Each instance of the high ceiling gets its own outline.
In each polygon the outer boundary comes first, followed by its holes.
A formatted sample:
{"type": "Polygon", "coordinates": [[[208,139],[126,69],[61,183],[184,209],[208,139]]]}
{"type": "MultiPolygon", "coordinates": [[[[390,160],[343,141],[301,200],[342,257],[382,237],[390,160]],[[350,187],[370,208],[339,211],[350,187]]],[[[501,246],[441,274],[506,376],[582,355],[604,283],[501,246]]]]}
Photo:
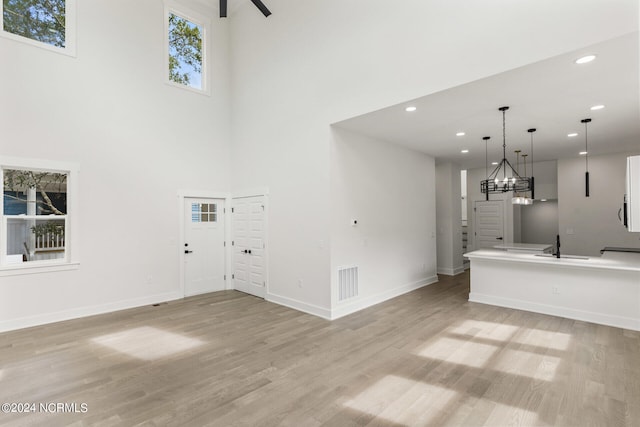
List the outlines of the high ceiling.
{"type": "Polygon", "coordinates": [[[578,156],[585,146],[584,127],[580,119],[591,118],[588,130],[589,155],[619,152],[640,152],[640,104],[639,33],[631,34],[476,81],[336,123],[336,126],[427,153],[440,161],[451,161],[465,168],[485,167],[484,136],[489,136],[489,162],[502,159],[502,114],[497,109],[502,106],[510,106],[506,114],[506,141],[508,159],[514,159],[516,149],[529,154],[530,137],[526,129],[537,128],[534,137],[534,161],[541,161],[578,156]],[[596,54],[596,60],[579,66],[574,60],[587,54],[596,54]],[[416,112],[405,112],[406,106],[416,106],[416,112]],[[605,109],[593,111],[589,108],[601,104],[605,109]],[[577,137],[568,137],[568,133],[578,133],[577,137]],[[465,132],[465,136],[455,136],[459,132],[465,132]]]}

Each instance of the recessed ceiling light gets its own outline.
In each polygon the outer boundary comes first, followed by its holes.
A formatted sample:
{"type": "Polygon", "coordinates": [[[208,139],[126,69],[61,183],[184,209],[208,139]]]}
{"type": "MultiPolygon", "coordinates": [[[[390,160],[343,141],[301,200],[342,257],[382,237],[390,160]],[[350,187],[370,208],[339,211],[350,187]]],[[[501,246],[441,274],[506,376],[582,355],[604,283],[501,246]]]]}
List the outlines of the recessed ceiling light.
{"type": "Polygon", "coordinates": [[[585,155],[589,153],[586,151],[582,151],[578,153],[580,154],[578,155],[585,155]]]}
{"type": "Polygon", "coordinates": [[[498,162],[493,162],[490,164],[494,165],[498,165],[498,162]]]}
{"type": "Polygon", "coordinates": [[[585,56],[580,58],[575,61],[576,64],[583,64],[588,63],[594,60],[597,57],[594,55],[587,55],[585,56]]]}
{"type": "Polygon", "coordinates": [[[541,202],[545,202],[548,200],[546,199],[540,199],[541,202]]]}
{"type": "Polygon", "coordinates": [[[571,137],[575,137],[579,134],[575,133],[570,133],[566,136],[571,137]]]}
{"type": "Polygon", "coordinates": [[[470,151],[468,149],[465,149],[461,150],[461,153],[467,153],[470,151]]]}
{"type": "Polygon", "coordinates": [[[405,108],[405,111],[409,112],[413,112],[417,110],[417,107],[413,106],[410,106],[405,108]]]}
{"type": "Polygon", "coordinates": [[[464,136],[465,134],[465,132],[460,132],[456,133],[456,136],[464,136]]]}
{"type": "Polygon", "coordinates": [[[590,110],[600,110],[606,107],[603,105],[595,105],[590,108],[590,110]]]}

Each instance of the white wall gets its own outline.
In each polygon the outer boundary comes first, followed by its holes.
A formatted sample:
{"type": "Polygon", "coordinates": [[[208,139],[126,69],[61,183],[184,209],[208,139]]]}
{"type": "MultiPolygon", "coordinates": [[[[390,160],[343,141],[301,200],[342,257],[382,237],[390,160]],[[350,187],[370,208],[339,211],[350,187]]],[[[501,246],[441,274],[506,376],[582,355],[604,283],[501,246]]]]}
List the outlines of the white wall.
{"type": "Polygon", "coordinates": [[[211,35],[212,97],[206,96],[168,86],[163,82],[164,3],[154,0],[97,0],[78,4],[78,57],[72,58],[0,37],[0,130],[0,155],[79,162],[80,168],[80,269],[73,271],[2,277],[0,283],[0,330],[179,297],[178,216],[177,189],[229,190],[229,84],[226,22],[215,20],[211,35]]]}
{"type": "Polygon", "coordinates": [[[640,233],[628,233],[618,219],[618,211],[622,206],[625,190],[626,154],[611,154],[613,155],[589,156],[590,190],[590,197],[585,197],[585,157],[558,160],[558,190],[559,224],[562,252],[566,254],[588,255],[593,256],[600,255],[599,250],[607,246],[614,247],[640,247],[640,233]]]}
{"type": "Polygon", "coordinates": [[[331,193],[331,272],[333,312],[334,318],[400,294],[437,280],[436,271],[436,243],[435,174],[434,159],[424,154],[334,127],[334,140],[332,144],[331,193]],[[338,267],[358,265],[359,273],[359,296],[339,303],[337,296],[337,275],[338,267]],[[351,219],[357,219],[357,226],[351,226],[351,219]]]}
{"type": "Polygon", "coordinates": [[[234,189],[268,186],[270,193],[269,293],[277,294],[278,301],[324,315],[331,311],[331,257],[327,246],[331,233],[331,198],[329,186],[331,123],[491,75],[634,31],[637,27],[638,6],[634,0],[614,2],[573,0],[565,2],[546,0],[526,3],[497,0],[487,2],[411,0],[390,8],[388,1],[347,2],[336,0],[270,0],[269,5],[274,14],[265,19],[249,1],[239,7],[230,24],[232,90],[233,168],[232,185],[234,189]],[[580,10],[580,19],[575,19],[575,10],[580,10]]]}
{"type": "Polygon", "coordinates": [[[532,205],[521,207],[521,240],[525,243],[550,244],[555,243],[556,236],[558,233],[558,200],[548,200],[545,202],[537,201],[532,205]]]}
{"type": "Polygon", "coordinates": [[[459,166],[447,161],[446,163],[436,163],[436,214],[437,236],[437,270],[439,274],[455,275],[464,271],[462,252],[462,231],[461,198],[461,170],[459,166]]]}

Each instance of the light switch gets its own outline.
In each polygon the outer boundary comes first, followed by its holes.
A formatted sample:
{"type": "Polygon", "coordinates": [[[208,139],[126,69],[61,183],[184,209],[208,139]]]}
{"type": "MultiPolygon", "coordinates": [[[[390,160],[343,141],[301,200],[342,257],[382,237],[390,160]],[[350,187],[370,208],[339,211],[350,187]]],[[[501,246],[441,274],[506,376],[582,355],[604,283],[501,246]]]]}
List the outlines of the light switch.
{"type": "Polygon", "coordinates": [[[566,230],[566,234],[569,235],[573,235],[574,233],[574,229],[572,228],[567,228],[566,230]]]}

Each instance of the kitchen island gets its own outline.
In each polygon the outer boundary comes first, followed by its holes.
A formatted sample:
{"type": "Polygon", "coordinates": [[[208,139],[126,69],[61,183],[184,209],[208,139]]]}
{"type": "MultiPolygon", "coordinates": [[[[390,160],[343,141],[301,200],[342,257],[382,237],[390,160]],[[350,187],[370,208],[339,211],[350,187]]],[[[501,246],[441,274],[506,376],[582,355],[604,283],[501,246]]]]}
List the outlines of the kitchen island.
{"type": "Polygon", "coordinates": [[[635,259],[626,259],[599,257],[573,257],[567,254],[558,259],[549,254],[530,254],[491,249],[481,249],[463,255],[471,260],[469,301],[525,310],[640,331],[640,262],[635,259]]]}

